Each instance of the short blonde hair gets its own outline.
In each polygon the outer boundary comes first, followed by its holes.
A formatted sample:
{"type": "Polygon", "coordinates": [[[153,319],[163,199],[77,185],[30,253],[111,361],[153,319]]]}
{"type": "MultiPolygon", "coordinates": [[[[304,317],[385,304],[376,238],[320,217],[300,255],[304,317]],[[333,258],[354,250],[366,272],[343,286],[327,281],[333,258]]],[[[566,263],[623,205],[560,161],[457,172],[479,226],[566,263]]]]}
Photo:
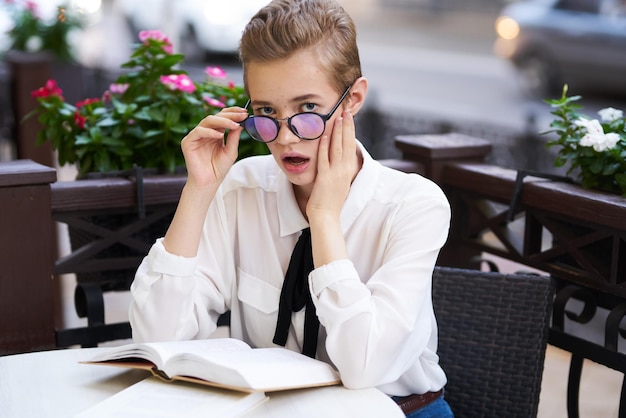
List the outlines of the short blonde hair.
{"type": "Polygon", "coordinates": [[[362,76],[359,54],[356,39],[356,31],[354,23],[348,13],[334,0],[273,0],[253,17],[245,28],[240,42],[239,55],[244,71],[244,82],[247,86],[246,72],[248,64],[252,62],[261,63],[288,58],[300,50],[312,48],[319,57],[321,65],[335,85],[338,92],[342,92],[358,78],[362,76]]]}

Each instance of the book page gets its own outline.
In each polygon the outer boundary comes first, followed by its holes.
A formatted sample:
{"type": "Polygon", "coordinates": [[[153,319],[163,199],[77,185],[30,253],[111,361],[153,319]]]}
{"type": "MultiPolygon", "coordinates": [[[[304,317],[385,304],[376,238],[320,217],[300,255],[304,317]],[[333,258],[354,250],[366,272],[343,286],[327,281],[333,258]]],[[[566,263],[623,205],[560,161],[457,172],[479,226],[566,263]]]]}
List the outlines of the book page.
{"type": "Polygon", "coordinates": [[[228,418],[239,417],[267,399],[264,393],[260,392],[254,393],[237,392],[182,382],[163,382],[153,377],[141,381],[114,395],[75,416],[75,418],[150,418],[182,416],[188,418],[213,416],[228,418]]]}
{"type": "Polygon", "coordinates": [[[274,348],[261,348],[244,351],[216,351],[200,355],[196,353],[179,355],[166,366],[166,373],[171,376],[180,375],[197,377],[212,382],[217,382],[226,387],[265,391],[273,391],[294,388],[338,384],[341,378],[331,365],[296,352],[280,347],[274,348]]]}
{"type": "Polygon", "coordinates": [[[250,350],[250,346],[240,340],[229,338],[213,338],[215,339],[173,341],[150,343],[134,343],[112,348],[93,357],[89,362],[99,362],[132,358],[138,358],[150,361],[160,369],[164,369],[164,365],[172,358],[181,353],[188,353],[200,355],[216,351],[231,351],[250,350]]]}
{"type": "Polygon", "coordinates": [[[371,418],[404,418],[405,415],[397,404],[387,395],[375,388],[352,390],[339,385],[330,387],[314,388],[271,393],[269,402],[265,402],[243,416],[247,418],[274,418],[281,417],[314,418],[344,418],[348,417],[371,418]]]}

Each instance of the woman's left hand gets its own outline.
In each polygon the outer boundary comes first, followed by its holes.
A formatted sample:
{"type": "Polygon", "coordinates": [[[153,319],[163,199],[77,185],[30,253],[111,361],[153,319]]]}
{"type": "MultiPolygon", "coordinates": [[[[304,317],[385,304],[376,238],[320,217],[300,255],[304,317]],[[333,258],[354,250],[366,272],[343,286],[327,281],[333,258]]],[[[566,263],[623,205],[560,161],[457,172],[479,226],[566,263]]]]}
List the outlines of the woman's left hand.
{"type": "Polygon", "coordinates": [[[327,220],[329,216],[338,220],[341,210],[350,190],[350,186],[358,171],[359,160],[357,150],[354,121],[352,114],[346,111],[340,117],[335,120],[330,139],[327,135],[321,138],[318,153],[318,162],[317,173],[312,192],[305,210],[310,221],[318,216],[327,220]]]}

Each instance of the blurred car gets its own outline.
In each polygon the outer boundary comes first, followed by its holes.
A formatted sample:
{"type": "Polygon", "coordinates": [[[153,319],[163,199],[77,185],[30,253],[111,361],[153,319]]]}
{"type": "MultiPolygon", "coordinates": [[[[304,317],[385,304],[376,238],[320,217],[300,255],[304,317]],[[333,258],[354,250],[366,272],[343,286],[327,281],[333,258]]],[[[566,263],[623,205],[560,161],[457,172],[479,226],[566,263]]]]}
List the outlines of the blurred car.
{"type": "Polygon", "coordinates": [[[511,3],[503,9],[496,21],[497,38],[494,49],[498,56],[510,60],[518,71],[524,88],[533,96],[559,93],[564,83],[575,89],[594,89],[622,94],[626,94],[626,0],[530,0],[511,3]]]}
{"type": "Polygon", "coordinates": [[[128,21],[130,26],[135,33],[141,30],[158,29],[165,33],[173,42],[175,48],[188,55],[198,50],[208,53],[214,53],[233,54],[237,52],[242,32],[249,20],[259,9],[267,4],[270,0],[241,0],[220,2],[208,0],[179,0],[175,2],[166,0],[118,0],[117,7],[128,21]]]}

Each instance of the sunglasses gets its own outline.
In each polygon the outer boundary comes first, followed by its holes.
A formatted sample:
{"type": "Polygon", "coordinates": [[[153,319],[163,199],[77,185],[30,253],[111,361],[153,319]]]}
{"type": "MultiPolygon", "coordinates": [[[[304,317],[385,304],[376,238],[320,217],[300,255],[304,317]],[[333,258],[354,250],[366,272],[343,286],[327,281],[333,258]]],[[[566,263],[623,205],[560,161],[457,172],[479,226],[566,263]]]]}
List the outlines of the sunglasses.
{"type": "MultiPolygon", "coordinates": [[[[328,114],[324,115],[313,112],[306,112],[298,113],[290,117],[282,119],[277,119],[267,116],[262,116],[252,115],[240,123],[240,124],[253,139],[260,142],[267,143],[274,141],[278,136],[280,128],[280,122],[286,121],[289,128],[298,138],[305,140],[314,140],[321,137],[325,129],[325,124],[332,116],[346,97],[352,85],[350,85],[345,91],[337,102],[328,114]]],[[[250,105],[250,99],[246,104],[245,109],[250,105]]]]}

